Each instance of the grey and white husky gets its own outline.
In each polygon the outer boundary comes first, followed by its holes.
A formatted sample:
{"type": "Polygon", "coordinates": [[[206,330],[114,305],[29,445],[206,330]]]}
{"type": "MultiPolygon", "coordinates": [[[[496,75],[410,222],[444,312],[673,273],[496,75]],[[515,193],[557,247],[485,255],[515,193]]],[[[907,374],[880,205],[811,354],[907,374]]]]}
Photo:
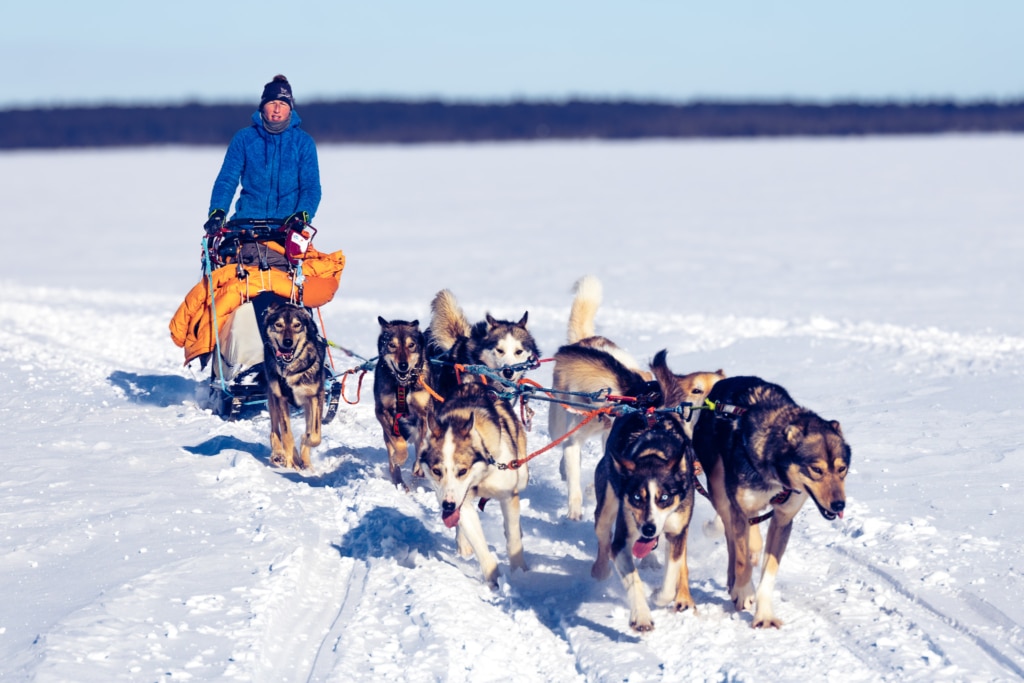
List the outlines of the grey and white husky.
{"type": "MultiPolygon", "coordinates": [[[[428,332],[431,354],[442,358],[444,364],[437,380],[439,393],[444,396],[452,391],[457,381],[453,364],[466,364],[483,365],[498,373],[506,382],[516,382],[524,375],[530,365],[538,361],[540,352],[534,337],[527,328],[528,311],[516,322],[496,319],[488,312],[484,320],[472,325],[468,321],[455,297],[448,289],[438,291],[431,304],[432,316],[428,332]]],[[[466,381],[473,381],[472,377],[466,377],[466,381]]]]}

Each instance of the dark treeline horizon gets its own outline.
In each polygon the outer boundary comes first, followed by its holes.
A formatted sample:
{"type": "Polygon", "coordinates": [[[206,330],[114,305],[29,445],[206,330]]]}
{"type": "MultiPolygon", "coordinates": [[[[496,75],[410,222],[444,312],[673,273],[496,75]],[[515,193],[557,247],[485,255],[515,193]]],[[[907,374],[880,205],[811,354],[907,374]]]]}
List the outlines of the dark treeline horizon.
{"type": "MultiPolygon", "coordinates": [[[[381,99],[301,102],[297,108],[304,127],[319,143],[422,143],[589,139],[706,138],[773,136],[848,136],[910,134],[1024,132],[1024,100],[1012,102],[843,102],[824,104],[778,101],[669,103],[622,100],[515,101],[504,103],[473,103],[432,100],[409,101],[381,99]]],[[[247,125],[256,105],[187,103],[178,105],[94,105],[0,110],[0,150],[160,145],[226,145],[236,131],[247,125]]]]}

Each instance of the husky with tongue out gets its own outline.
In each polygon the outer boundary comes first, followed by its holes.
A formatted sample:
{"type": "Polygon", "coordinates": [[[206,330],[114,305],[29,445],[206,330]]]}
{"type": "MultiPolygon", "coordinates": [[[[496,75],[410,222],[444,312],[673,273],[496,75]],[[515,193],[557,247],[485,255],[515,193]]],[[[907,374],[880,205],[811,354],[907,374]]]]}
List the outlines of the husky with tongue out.
{"type": "Polygon", "coordinates": [[[474,500],[479,497],[481,510],[487,499],[498,499],[503,515],[508,557],[510,567],[526,570],[521,536],[519,492],[528,484],[527,465],[512,466],[513,461],[522,461],[526,454],[526,438],[524,429],[508,401],[496,395],[480,383],[461,384],[447,396],[436,412],[427,414],[427,439],[421,462],[438,496],[443,521],[448,528],[457,527],[458,547],[464,556],[476,554],[487,584],[497,587],[498,563],[488,546],[474,500]]]}
{"type": "MultiPolygon", "coordinates": [[[[667,410],[629,412],[616,418],[607,441],[605,453],[595,470],[597,556],[591,571],[593,578],[606,579],[614,565],[623,582],[630,607],[630,627],[641,632],[652,630],[654,626],[644,587],[634,561],[645,559],[659,544],[664,544],[665,575],[661,589],[654,597],[655,604],[681,611],[695,607],[689,588],[686,546],[694,499],[694,453],[680,413],[667,410]]],[[[655,357],[651,369],[661,389],[663,407],[679,406],[686,398],[665,361],[666,351],[661,351],[655,357]]]]}

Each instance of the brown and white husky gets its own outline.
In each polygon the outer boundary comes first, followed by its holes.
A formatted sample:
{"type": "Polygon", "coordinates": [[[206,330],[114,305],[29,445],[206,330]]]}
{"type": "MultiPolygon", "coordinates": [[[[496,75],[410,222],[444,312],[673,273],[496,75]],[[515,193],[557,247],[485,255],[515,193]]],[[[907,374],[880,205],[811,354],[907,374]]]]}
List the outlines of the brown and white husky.
{"type": "Polygon", "coordinates": [[[466,555],[470,547],[478,559],[485,581],[493,587],[497,586],[498,562],[488,546],[474,500],[495,498],[499,501],[503,515],[508,558],[511,567],[526,570],[520,523],[520,493],[528,481],[527,466],[514,466],[514,461],[522,461],[526,453],[525,431],[508,401],[495,395],[479,382],[460,384],[427,419],[428,427],[425,450],[420,461],[436,492],[441,508],[442,519],[447,528],[457,527],[459,551],[466,555]]]}

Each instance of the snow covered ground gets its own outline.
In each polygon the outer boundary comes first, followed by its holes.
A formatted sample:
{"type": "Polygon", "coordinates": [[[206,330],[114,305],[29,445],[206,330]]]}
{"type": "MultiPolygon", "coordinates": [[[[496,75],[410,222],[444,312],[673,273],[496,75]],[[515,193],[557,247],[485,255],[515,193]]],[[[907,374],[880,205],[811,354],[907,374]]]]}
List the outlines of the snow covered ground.
{"type": "MultiPolygon", "coordinates": [[[[842,424],[853,451],[846,518],[829,524],[812,509],[801,511],[778,578],[776,609],[784,628],[756,632],[727,600],[723,539],[701,533],[712,507],[698,498],[690,550],[690,575],[698,613],[655,612],[656,629],[643,637],[630,631],[623,589],[616,578],[597,583],[588,574],[596,546],[591,522],[568,522],[555,451],[534,459],[523,506],[528,573],[504,574],[497,593],[481,584],[477,562],[461,560],[425,482],[404,494],[386,482],[386,458],[367,379],[358,405],[342,407],[306,475],[269,467],[268,418],[227,423],[196,406],[200,383],[169,339],[166,323],[199,273],[200,228],[223,149],[170,148],[0,154],[6,253],[0,314],[0,420],[4,468],[0,478],[0,679],[41,681],[906,681],[997,681],[1024,678],[1021,517],[1024,511],[1024,205],[1020,190],[1023,136],[950,137],[448,146],[320,147],[325,199],[315,223],[321,250],[345,249],[349,262],[338,297],[322,310],[329,338],[367,357],[375,355],[376,316],[428,319],[430,298],[441,287],[451,287],[470,316],[528,317],[546,357],[564,340],[572,282],[587,272],[599,276],[606,290],[597,329],[645,360],[664,347],[676,372],[721,368],[781,383],[801,403],[842,424]]],[[[545,404],[538,404],[529,450],[548,444],[545,404]]],[[[505,560],[497,507],[482,516],[500,560],[505,560]]],[[[584,456],[590,474],[600,455],[592,444],[584,456]]],[[[550,363],[532,376],[547,386],[550,363]]],[[[359,362],[334,352],[340,368],[359,362]]]]}

